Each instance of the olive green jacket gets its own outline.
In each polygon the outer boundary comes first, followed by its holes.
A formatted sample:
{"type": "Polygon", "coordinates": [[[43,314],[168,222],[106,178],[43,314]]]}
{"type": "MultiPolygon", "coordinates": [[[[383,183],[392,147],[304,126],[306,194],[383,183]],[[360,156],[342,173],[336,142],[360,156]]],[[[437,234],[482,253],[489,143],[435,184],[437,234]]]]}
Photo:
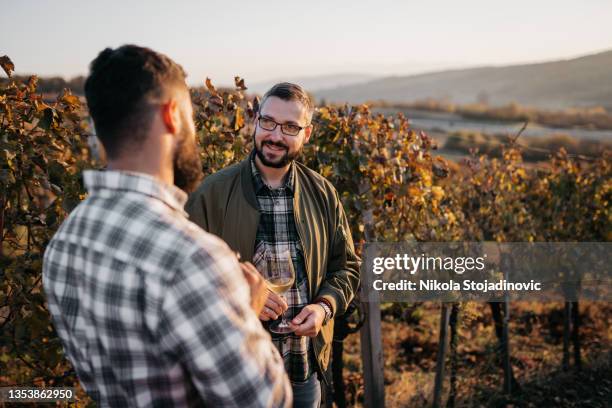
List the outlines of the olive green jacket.
{"type": "MultiPolygon", "coordinates": [[[[310,299],[325,298],[332,306],[334,316],[343,314],[357,291],[359,283],[359,259],[356,255],[346,216],[336,190],[325,178],[302,164],[295,162],[294,213],[297,230],[303,247],[310,299]]],[[[207,231],[220,237],[235,251],[239,253],[243,261],[252,261],[260,215],[252,180],[250,156],[243,161],[226,168],[206,178],[196,191],[191,195],[185,207],[191,220],[207,231]]],[[[333,333],[333,319],[331,319],[311,343],[321,373],[327,369],[333,333]]]]}

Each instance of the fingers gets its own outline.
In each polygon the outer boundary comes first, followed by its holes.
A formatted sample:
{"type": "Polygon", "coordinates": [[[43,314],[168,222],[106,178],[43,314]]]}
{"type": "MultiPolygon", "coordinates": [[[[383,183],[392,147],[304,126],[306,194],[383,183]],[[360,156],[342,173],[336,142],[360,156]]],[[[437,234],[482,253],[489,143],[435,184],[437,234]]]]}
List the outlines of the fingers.
{"type": "Polygon", "coordinates": [[[324,309],[319,305],[306,305],[292,321],[291,324],[293,327],[296,335],[301,336],[315,337],[321,329],[324,318],[324,309]]]}
{"type": "Polygon", "coordinates": [[[272,300],[275,304],[279,306],[281,310],[280,310],[279,314],[282,313],[288,309],[288,305],[285,299],[281,296],[273,292],[270,292],[268,298],[272,300]]]}
{"type": "Polygon", "coordinates": [[[291,322],[295,327],[294,334],[300,336],[305,336],[314,337],[317,333],[314,314],[310,314],[301,324],[295,325],[295,319],[291,322]]]}
{"type": "Polygon", "coordinates": [[[312,312],[311,311],[308,307],[304,307],[292,320],[292,324],[297,325],[301,325],[307,318],[312,312]]]}
{"type": "Polygon", "coordinates": [[[282,314],[286,311],[288,307],[286,301],[282,298],[272,292],[268,292],[268,296],[269,295],[261,314],[260,315],[260,320],[266,321],[271,320],[275,320],[282,314]]]}
{"type": "Polygon", "coordinates": [[[263,321],[275,320],[280,316],[276,313],[270,308],[266,306],[264,306],[259,316],[259,319],[263,321]]]}
{"type": "Polygon", "coordinates": [[[265,305],[269,310],[277,316],[283,313],[286,308],[284,309],[281,304],[277,303],[274,299],[272,299],[270,295],[265,305]]]}

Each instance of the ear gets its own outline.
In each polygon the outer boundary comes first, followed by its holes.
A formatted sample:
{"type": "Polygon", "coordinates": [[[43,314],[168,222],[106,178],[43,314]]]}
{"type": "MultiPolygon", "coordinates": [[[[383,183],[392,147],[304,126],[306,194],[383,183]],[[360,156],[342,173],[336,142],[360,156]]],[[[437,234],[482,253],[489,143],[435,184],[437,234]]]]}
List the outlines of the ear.
{"type": "Polygon", "coordinates": [[[308,143],[309,140],[311,136],[313,129],[313,125],[311,124],[304,129],[305,135],[304,143],[308,143]]]}
{"type": "Polygon", "coordinates": [[[178,133],[180,126],[180,114],[178,106],[176,99],[172,99],[167,103],[163,104],[161,108],[162,118],[164,124],[168,132],[174,135],[178,133]]]}

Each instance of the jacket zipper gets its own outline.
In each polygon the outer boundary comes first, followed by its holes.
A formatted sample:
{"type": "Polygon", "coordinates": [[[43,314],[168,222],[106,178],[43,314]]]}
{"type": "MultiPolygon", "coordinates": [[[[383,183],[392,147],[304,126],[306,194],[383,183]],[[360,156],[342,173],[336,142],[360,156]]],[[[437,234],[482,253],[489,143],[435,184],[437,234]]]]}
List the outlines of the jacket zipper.
{"type": "MultiPolygon", "coordinates": [[[[301,216],[295,219],[298,225],[297,228],[298,236],[300,240],[300,243],[304,252],[304,260],[307,276],[307,280],[309,295],[311,298],[315,295],[311,291],[311,285],[309,276],[309,270],[308,257],[306,253],[305,254],[306,247],[304,244],[302,229],[302,220],[301,216]]],[[[321,366],[319,362],[319,352],[316,346],[315,338],[312,338],[310,342],[313,349],[314,358],[317,372],[322,379],[325,385],[329,387],[328,381],[321,366]]],[[[294,213],[295,211],[295,203],[294,205],[294,213]]],[[[312,299],[309,300],[312,301],[312,299]]]]}

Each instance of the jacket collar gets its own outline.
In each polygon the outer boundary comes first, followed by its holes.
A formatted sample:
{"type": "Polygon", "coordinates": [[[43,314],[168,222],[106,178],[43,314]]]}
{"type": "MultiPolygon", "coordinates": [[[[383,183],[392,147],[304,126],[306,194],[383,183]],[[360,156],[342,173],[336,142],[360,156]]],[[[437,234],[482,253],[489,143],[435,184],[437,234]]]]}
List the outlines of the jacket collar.
{"type": "Polygon", "coordinates": [[[259,205],[256,196],[253,183],[252,181],[253,177],[250,161],[251,161],[251,156],[255,153],[252,150],[251,154],[240,163],[240,179],[244,196],[248,204],[255,209],[259,211],[259,205]]]}

